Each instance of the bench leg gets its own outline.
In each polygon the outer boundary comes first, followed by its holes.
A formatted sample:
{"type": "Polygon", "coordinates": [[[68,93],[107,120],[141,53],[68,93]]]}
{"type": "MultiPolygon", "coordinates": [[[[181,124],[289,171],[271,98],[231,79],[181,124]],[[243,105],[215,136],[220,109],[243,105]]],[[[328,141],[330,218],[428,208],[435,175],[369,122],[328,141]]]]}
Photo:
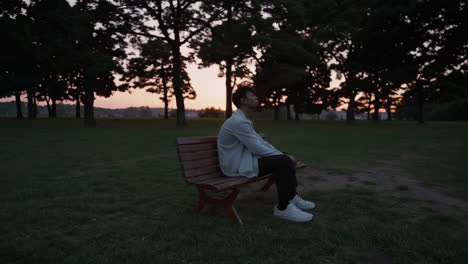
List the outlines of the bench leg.
{"type": "Polygon", "coordinates": [[[197,188],[199,192],[199,199],[197,203],[194,208],[194,212],[196,213],[200,212],[200,211],[204,206],[207,201],[208,196],[207,196],[206,192],[202,189],[201,188],[197,188]]]}
{"type": "Polygon", "coordinates": [[[209,197],[205,191],[205,190],[201,188],[197,188],[199,192],[199,199],[197,203],[194,208],[194,212],[197,213],[203,208],[206,203],[216,205],[224,208],[226,213],[228,217],[241,224],[243,223],[236,210],[233,204],[236,198],[240,191],[236,188],[232,190],[230,194],[223,198],[219,198],[209,197]]]}
{"type": "Polygon", "coordinates": [[[243,223],[236,210],[233,204],[236,198],[239,193],[239,191],[236,187],[228,196],[224,198],[224,207],[227,215],[232,219],[242,225],[243,223]]]}
{"type": "Polygon", "coordinates": [[[273,175],[269,176],[267,181],[263,187],[260,189],[265,192],[268,191],[271,186],[276,183],[276,181],[273,175]]]}

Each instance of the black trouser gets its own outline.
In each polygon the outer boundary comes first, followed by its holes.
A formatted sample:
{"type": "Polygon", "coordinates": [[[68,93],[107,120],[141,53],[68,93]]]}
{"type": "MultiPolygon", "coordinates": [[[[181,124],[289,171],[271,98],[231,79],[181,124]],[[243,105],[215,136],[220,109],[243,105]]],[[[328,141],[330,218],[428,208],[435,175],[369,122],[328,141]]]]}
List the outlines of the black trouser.
{"type": "Polygon", "coordinates": [[[282,154],[284,155],[278,155],[266,156],[259,158],[258,162],[259,172],[259,176],[271,173],[273,174],[276,180],[276,184],[278,195],[278,209],[283,210],[286,208],[290,200],[295,196],[296,192],[297,183],[295,165],[292,161],[289,156],[282,154]]]}

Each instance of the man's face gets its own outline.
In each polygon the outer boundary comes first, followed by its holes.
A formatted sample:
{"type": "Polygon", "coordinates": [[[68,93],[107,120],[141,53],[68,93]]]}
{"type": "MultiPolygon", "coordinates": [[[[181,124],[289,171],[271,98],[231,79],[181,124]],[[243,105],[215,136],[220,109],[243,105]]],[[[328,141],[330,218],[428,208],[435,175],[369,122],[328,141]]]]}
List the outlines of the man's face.
{"type": "Polygon", "coordinates": [[[247,107],[251,109],[255,109],[258,105],[258,97],[253,93],[249,91],[248,91],[245,98],[241,98],[241,102],[247,107]]]}

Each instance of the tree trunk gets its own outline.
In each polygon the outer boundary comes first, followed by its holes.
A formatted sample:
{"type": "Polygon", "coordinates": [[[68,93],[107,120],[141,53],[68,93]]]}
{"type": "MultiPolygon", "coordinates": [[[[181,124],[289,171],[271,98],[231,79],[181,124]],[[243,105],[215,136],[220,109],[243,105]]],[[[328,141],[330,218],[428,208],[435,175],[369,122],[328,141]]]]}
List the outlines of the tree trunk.
{"type": "Polygon", "coordinates": [[[84,127],[91,128],[96,127],[96,121],[94,115],[94,103],[95,77],[87,77],[85,78],[85,82],[84,89],[85,87],[84,102],[84,127]]]}
{"type": "Polygon", "coordinates": [[[163,97],[164,107],[165,108],[164,113],[164,118],[165,120],[169,119],[168,112],[168,102],[169,104],[168,95],[168,88],[166,82],[165,77],[163,77],[163,85],[164,93],[163,97]]]}
{"type": "Polygon", "coordinates": [[[279,120],[279,107],[280,106],[276,105],[274,107],[274,120],[279,120]]]}
{"type": "Polygon", "coordinates": [[[168,102],[169,104],[168,95],[168,90],[167,83],[166,70],[164,67],[164,66],[166,63],[164,60],[162,64],[161,62],[161,74],[163,89],[163,93],[164,111],[164,119],[166,120],[169,118],[168,113],[168,102]]]}
{"type": "Polygon", "coordinates": [[[34,114],[34,106],[35,108],[34,101],[34,95],[30,88],[29,90],[28,88],[27,93],[27,97],[28,115],[28,119],[33,119],[35,117],[34,114]]]}
{"type": "Polygon", "coordinates": [[[367,120],[368,120],[372,119],[370,118],[371,104],[371,95],[369,92],[367,99],[368,99],[367,114],[367,120]]]}
{"type": "Polygon", "coordinates": [[[386,108],[387,116],[387,120],[390,121],[392,120],[391,113],[391,106],[389,106],[386,108]]]}
{"type": "Polygon", "coordinates": [[[424,123],[423,114],[424,99],[422,86],[421,84],[417,84],[416,92],[417,100],[417,115],[416,119],[419,124],[423,124],[424,123]]]}
{"type": "Polygon", "coordinates": [[[37,98],[35,94],[35,92],[33,92],[33,118],[37,118],[38,113],[37,108],[37,98]]]}
{"type": "Polygon", "coordinates": [[[57,113],[56,98],[54,98],[56,97],[52,98],[52,104],[51,113],[50,117],[53,118],[57,118],[57,113]]]}
{"type": "Polygon", "coordinates": [[[295,118],[293,118],[297,121],[301,120],[300,119],[299,117],[299,113],[298,113],[296,108],[296,104],[294,104],[294,108],[295,118]]]}
{"type": "Polygon", "coordinates": [[[289,103],[286,103],[287,113],[287,120],[292,120],[291,116],[290,105],[289,103]]]}
{"type": "Polygon", "coordinates": [[[46,102],[48,113],[50,119],[51,115],[51,110],[52,112],[49,100],[47,97],[48,96],[44,96],[46,102]]]}
{"type": "Polygon", "coordinates": [[[379,94],[378,87],[376,87],[375,94],[374,107],[374,111],[373,122],[379,122],[380,117],[379,116],[380,103],[379,99],[380,95],[379,94]]]}
{"type": "MultiPolygon", "coordinates": [[[[226,77],[225,81],[226,91],[226,111],[225,113],[226,119],[232,116],[232,91],[233,90],[232,83],[232,74],[233,58],[229,56],[226,60],[226,77]]],[[[232,6],[230,2],[228,1],[226,6],[227,12],[227,28],[226,41],[229,45],[230,44],[232,43],[231,39],[232,33],[232,16],[233,18],[232,6]]]]}
{"type": "Polygon", "coordinates": [[[233,61],[232,63],[232,58],[228,58],[226,61],[226,78],[225,82],[226,90],[226,114],[225,112],[226,119],[232,116],[232,91],[233,90],[232,83],[232,67],[233,61]]]}
{"type": "Polygon", "coordinates": [[[75,115],[76,119],[80,119],[81,118],[80,107],[80,95],[78,91],[76,101],[76,108],[75,115]]]}
{"type": "MultiPolygon", "coordinates": [[[[166,98],[164,101],[165,108],[164,117],[165,120],[169,119],[168,112],[168,101],[166,98]]],[[[165,96],[167,97],[167,91],[165,96]]]]}
{"type": "Polygon", "coordinates": [[[351,125],[353,120],[354,120],[354,109],[355,99],[356,93],[351,93],[350,97],[348,98],[350,99],[347,110],[346,115],[346,123],[347,125],[351,125]]]}
{"type": "Polygon", "coordinates": [[[56,109],[57,91],[58,87],[57,78],[59,77],[50,75],[48,81],[49,79],[47,90],[47,94],[51,100],[52,104],[51,103],[51,108],[49,114],[49,118],[56,118],[57,116],[56,109]]]}
{"type": "Polygon", "coordinates": [[[183,94],[182,88],[181,71],[181,56],[180,49],[179,32],[174,32],[175,37],[176,39],[173,44],[173,50],[172,48],[173,56],[173,86],[174,92],[176,99],[177,111],[176,122],[176,126],[183,127],[187,125],[185,117],[185,110],[183,94]]]}
{"type": "Polygon", "coordinates": [[[281,98],[277,97],[276,97],[274,101],[274,120],[279,120],[279,110],[280,102],[279,102],[280,100],[279,99],[281,98]]]}
{"type": "Polygon", "coordinates": [[[22,119],[23,117],[21,104],[21,100],[20,96],[21,96],[20,92],[16,87],[15,92],[15,98],[17,113],[17,117],[18,119],[22,119]]]}

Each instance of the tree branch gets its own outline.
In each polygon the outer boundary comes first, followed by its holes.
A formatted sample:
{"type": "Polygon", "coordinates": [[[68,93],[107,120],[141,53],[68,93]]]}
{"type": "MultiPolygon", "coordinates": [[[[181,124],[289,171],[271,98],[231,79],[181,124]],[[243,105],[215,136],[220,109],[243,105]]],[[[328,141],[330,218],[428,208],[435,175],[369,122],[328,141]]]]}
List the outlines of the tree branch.
{"type": "Polygon", "coordinates": [[[181,45],[185,44],[187,42],[194,36],[199,33],[206,28],[210,26],[213,21],[218,18],[218,16],[221,12],[219,11],[213,15],[209,20],[205,22],[203,26],[202,26],[196,30],[192,31],[182,42],[181,40],[181,45]]]}
{"type": "Polygon", "coordinates": [[[260,59],[256,57],[255,51],[254,50],[251,54],[251,57],[256,60],[259,65],[261,64],[261,63],[260,59]]]}
{"type": "Polygon", "coordinates": [[[197,1],[189,0],[185,0],[187,1],[182,1],[179,6],[180,6],[180,9],[184,9],[187,8],[187,7],[197,1]]]}
{"type": "Polygon", "coordinates": [[[173,39],[171,39],[169,35],[167,26],[164,23],[162,15],[163,11],[161,3],[161,1],[159,0],[156,2],[157,11],[150,7],[146,1],[143,2],[143,4],[146,10],[154,16],[157,20],[159,25],[158,25],[165,38],[165,40],[172,44],[173,43],[173,39]]]}
{"type": "Polygon", "coordinates": [[[171,11],[173,13],[173,17],[174,16],[178,15],[176,14],[176,10],[174,5],[172,1],[173,0],[169,0],[170,7],[171,11]]]}
{"type": "Polygon", "coordinates": [[[139,32],[133,31],[131,30],[126,33],[142,36],[144,36],[150,38],[155,38],[163,40],[165,40],[167,39],[163,36],[154,35],[149,33],[139,32]]]}

